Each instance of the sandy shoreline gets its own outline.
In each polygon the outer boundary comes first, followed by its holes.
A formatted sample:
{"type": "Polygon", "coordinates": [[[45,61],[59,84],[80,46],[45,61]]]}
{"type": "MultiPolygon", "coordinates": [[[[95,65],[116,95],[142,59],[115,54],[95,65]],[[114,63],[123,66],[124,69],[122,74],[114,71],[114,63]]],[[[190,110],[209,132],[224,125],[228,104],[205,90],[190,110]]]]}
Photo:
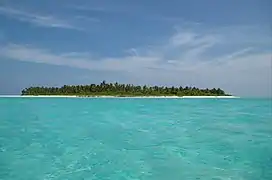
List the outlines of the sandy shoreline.
{"type": "Polygon", "coordinates": [[[128,97],[110,96],[92,96],[88,97],[82,96],[72,96],[74,95],[69,96],[55,95],[50,95],[46,96],[46,95],[33,96],[29,96],[13,95],[0,95],[0,99],[2,97],[7,97],[14,98],[18,97],[23,98],[159,98],[176,99],[193,99],[218,98],[223,98],[227,99],[232,98],[238,98],[240,97],[232,96],[134,96],[128,97]]]}

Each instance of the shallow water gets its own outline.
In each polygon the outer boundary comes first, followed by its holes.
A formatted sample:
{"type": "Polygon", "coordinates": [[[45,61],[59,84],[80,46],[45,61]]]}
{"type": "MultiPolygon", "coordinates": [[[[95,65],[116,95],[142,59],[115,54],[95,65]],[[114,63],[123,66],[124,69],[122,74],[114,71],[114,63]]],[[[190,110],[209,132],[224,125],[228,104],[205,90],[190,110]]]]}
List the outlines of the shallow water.
{"type": "Polygon", "coordinates": [[[272,180],[272,99],[131,99],[53,98],[0,98],[0,179],[7,180],[75,180],[100,179],[133,180],[137,179],[146,180],[177,180],[184,179],[189,180],[193,179],[216,180],[225,179],[232,180],[272,180]]]}

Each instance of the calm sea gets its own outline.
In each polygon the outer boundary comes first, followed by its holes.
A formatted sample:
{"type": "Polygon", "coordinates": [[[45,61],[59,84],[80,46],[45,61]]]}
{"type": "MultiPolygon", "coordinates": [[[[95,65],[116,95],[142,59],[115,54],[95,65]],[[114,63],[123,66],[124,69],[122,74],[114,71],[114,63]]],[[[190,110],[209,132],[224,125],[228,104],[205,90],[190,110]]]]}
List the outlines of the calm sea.
{"type": "Polygon", "coordinates": [[[63,98],[0,98],[0,180],[7,180],[137,180],[213,180],[272,180],[272,99],[151,99],[63,98]]]}

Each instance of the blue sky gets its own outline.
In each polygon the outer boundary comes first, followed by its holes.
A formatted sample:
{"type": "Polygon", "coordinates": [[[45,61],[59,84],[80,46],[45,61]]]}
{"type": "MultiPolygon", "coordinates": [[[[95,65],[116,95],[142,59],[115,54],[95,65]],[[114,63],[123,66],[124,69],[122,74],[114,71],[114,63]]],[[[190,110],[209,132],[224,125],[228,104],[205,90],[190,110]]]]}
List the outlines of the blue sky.
{"type": "Polygon", "coordinates": [[[126,0],[107,1],[99,0],[48,0],[44,1],[28,0],[1,0],[0,8],[0,94],[19,94],[22,88],[39,85],[48,86],[60,86],[66,84],[83,84],[98,83],[102,81],[154,85],[169,85],[196,86],[202,88],[219,87],[230,93],[241,96],[271,96],[271,67],[272,48],[271,13],[272,1],[266,0],[230,0],[226,1],[210,0],[203,1],[195,0],[173,0],[169,1],[145,0],[132,1],[126,0]]]}

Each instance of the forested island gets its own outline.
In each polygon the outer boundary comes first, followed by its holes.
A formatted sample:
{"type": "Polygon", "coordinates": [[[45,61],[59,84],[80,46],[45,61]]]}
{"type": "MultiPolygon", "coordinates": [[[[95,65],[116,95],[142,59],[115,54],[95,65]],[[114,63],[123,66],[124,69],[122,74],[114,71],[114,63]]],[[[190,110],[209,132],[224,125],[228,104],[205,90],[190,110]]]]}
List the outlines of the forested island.
{"type": "Polygon", "coordinates": [[[121,97],[142,96],[230,96],[221,89],[220,88],[206,89],[201,89],[194,87],[177,87],[171,86],[173,87],[157,86],[140,86],[129,84],[107,83],[104,81],[99,84],[81,85],[65,85],[61,87],[30,87],[22,90],[22,95],[35,95],[33,96],[42,95],[64,95],[69,96],[67,95],[86,96],[117,96],[121,97]]]}

